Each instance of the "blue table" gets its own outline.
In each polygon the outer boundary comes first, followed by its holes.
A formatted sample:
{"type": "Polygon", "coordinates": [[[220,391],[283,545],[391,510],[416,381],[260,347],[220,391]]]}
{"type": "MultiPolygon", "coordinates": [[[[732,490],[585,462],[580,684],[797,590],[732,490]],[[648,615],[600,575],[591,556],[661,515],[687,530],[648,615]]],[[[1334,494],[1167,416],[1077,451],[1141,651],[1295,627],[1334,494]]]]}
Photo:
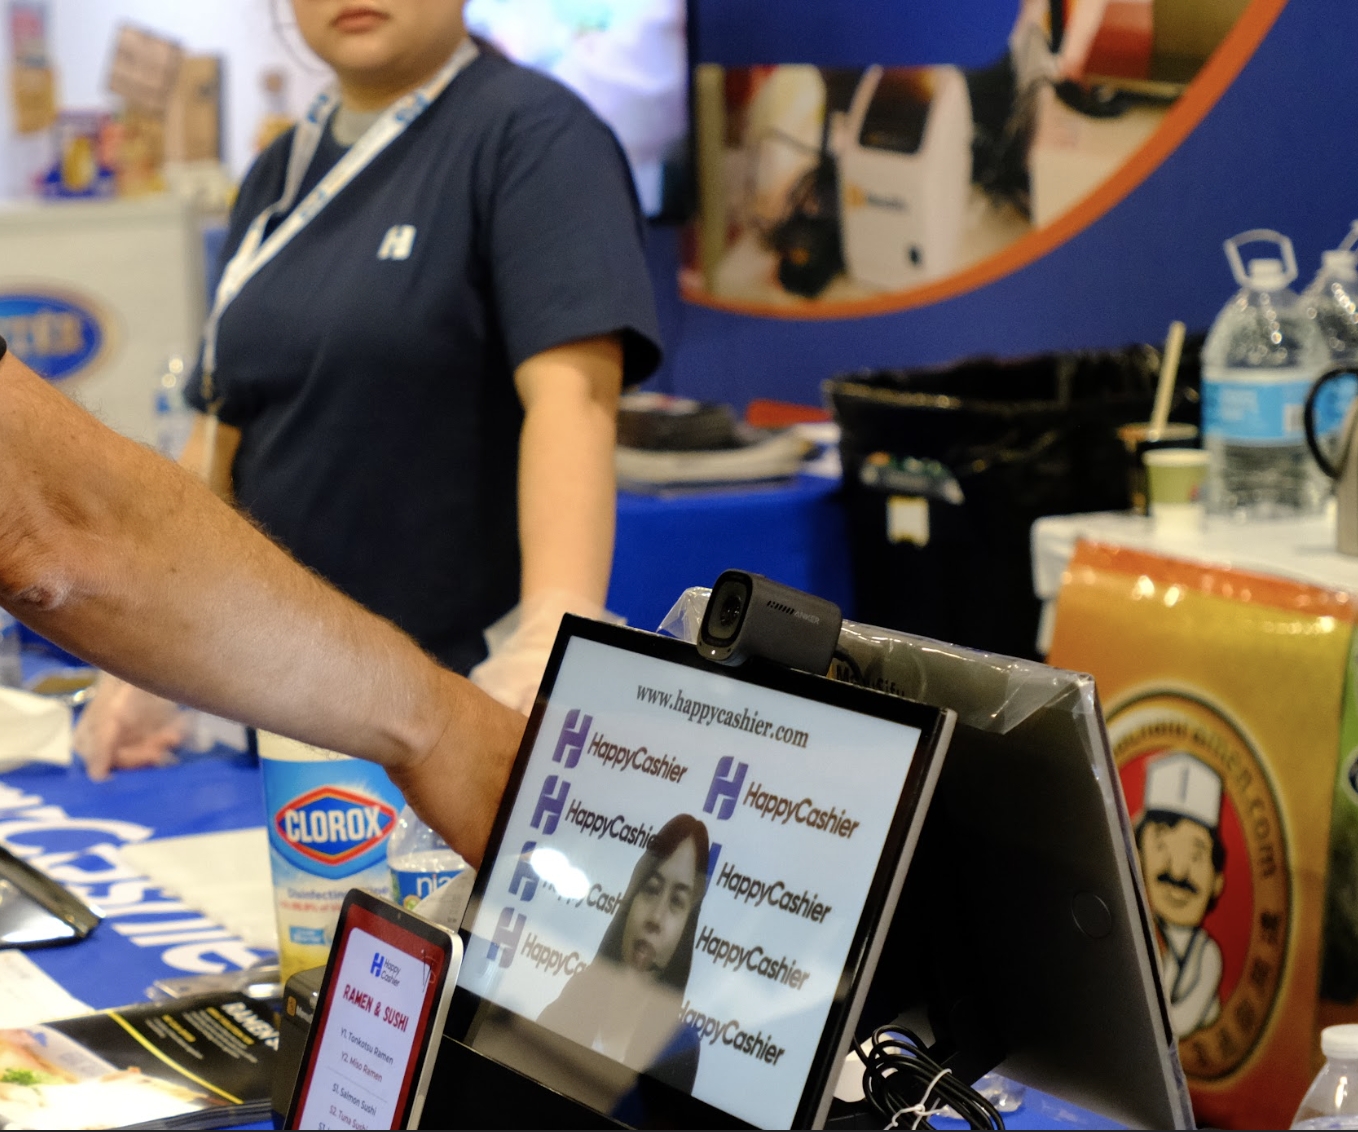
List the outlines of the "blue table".
{"type": "Polygon", "coordinates": [[[618,495],[616,544],[608,607],[638,628],[655,629],[681,593],[690,586],[710,586],[723,570],[731,568],[755,572],[838,603],[847,617],[852,615],[852,585],[845,516],[839,498],[839,481],[805,474],[786,481],[736,487],[643,494],[623,491],[618,495]]]}
{"type": "Polygon", "coordinates": [[[97,1009],[144,1001],[146,987],[159,978],[236,970],[270,958],[163,892],[120,860],[119,847],[153,838],[237,830],[262,825],[264,808],[258,768],[252,757],[219,747],[213,755],[189,756],[176,767],[117,774],[103,784],[90,781],[79,764],[67,768],[27,767],[0,776],[0,841],[102,907],[108,918],[88,939],[77,944],[29,951],[30,957],[69,992],[97,1009]]]}

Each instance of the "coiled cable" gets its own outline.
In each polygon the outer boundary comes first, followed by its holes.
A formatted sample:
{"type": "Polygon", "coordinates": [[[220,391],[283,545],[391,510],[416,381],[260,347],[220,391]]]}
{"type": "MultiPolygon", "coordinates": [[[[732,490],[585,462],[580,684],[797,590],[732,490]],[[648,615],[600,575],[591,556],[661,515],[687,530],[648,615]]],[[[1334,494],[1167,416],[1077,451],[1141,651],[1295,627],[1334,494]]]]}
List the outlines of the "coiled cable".
{"type": "Polygon", "coordinates": [[[929,1119],[949,1109],[972,1128],[1002,1130],[1005,1126],[1001,1115],[986,1098],[927,1055],[925,1043],[912,1031],[894,1024],[876,1028],[868,1040],[857,1047],[864,1066],[863,1084],[865,1096],[882,1115],[890,1120],[889,1128],[932,1129],[929,1119]]]}

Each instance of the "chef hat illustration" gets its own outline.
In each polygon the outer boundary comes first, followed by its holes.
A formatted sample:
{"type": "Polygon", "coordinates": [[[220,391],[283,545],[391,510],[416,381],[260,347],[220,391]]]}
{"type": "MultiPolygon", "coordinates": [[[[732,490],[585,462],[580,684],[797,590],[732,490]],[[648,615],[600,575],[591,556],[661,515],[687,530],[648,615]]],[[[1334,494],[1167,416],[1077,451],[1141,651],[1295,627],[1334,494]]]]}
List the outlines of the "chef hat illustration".
{"type": "Polygon", "coordinates": [[[1176,814],[1190,818],[1210,829],[1215,829],[1219,823],[1223,785],[1220,776],[1196,757],[1178,750],[1156,760],[1148,768],[1145,786],[1144,807],[1147,812],[1154,811],[1176,814]]]}

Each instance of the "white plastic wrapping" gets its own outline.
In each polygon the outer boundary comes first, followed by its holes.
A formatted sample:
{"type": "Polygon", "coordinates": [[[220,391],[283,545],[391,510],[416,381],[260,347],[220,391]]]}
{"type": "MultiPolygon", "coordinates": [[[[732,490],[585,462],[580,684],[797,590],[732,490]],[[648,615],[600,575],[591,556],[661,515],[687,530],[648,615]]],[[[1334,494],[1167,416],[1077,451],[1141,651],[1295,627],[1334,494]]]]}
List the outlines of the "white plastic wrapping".
{"type": "MultiPolygon", "coordinates": [[[[928,932],[896,932],[895,1003],[918,1026],[932,1027],[957,1007],[984,1004],[990,1033],[1006,1034],[1008,1049],[996,1069],[1005,1076],[1080,1104],[1129,1127],[1193,1127],[1191,1107],[1169,1020],[1132,833],[1092,676],[853,622],[844,622],[839,641],[868,686],[958,712],[958,721],[901,901],[922,918],[947,901],[946,915],[928,920],[928,932]]],[[[683,594],[659,627],[665,635],[695,642],[711,591],[694,587],[683,594]]],[[[835,679],[858,680],[850,663],[835,662],[835,679]]]]}

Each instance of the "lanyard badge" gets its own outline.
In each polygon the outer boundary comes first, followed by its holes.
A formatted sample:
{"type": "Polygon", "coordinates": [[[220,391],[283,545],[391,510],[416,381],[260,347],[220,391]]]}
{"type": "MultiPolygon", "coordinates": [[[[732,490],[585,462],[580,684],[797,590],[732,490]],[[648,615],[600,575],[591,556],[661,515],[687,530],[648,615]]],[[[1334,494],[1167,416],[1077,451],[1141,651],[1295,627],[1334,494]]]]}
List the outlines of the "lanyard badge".
{"type": "Polygon", "coordinates": [[[226,265],[204,328],[201,391],[214,421],[221,399],[215,384],[217,334],[222,316],[247,283],[379,155],[408,128],[479,53],[475,43],[467,37],[432,79],[390,106],[294,209],[300,186],[330,119],[340,102],[338,92],[332,87],[318,95],[294,131],[282,197],[255,218],[233,257],[226,265]],[[265,239],[269,222],[285,214],[287,218],[265,239]]]}

